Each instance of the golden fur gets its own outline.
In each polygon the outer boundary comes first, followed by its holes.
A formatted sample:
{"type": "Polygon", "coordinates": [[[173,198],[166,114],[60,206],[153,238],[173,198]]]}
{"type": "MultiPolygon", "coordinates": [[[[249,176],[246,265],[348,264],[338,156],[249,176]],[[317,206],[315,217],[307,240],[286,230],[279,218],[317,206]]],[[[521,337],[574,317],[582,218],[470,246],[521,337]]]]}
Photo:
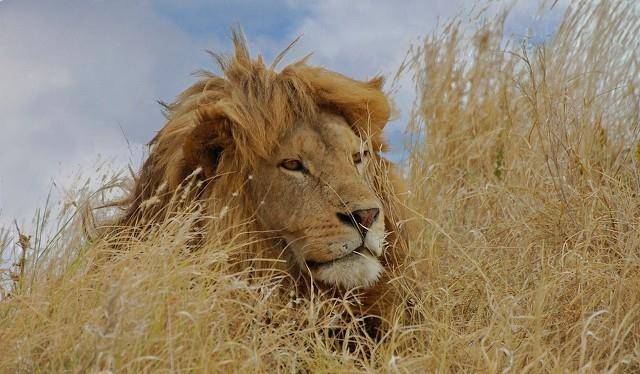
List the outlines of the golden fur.
{"type": "MultiPolygon", "coordinates": [[[[167,106],[167,123],[151,142],[151,152],[143,166],[128,204],[129,208],[119,225],[132,228],[161,219],[171,213],[168,208],[177,191],[188,189],[188,201],[199,203],[209,219],[202,221],[203,232],[224,231],[230,240],[240,231],[257,233],[260,238],[244,256],[248,258],[265,257],[287,258],[287,271],[301,279],[317,278],[338,279],[336,284],[321,281],[320,289],[343,289],[360,284],[364,290],[362,297],[362,312],[380,315],[388,301],[390,275],[402,262],[406,239],[399,225],[402,205],[398,197],[400,185],[391,165],[378,154],[387,148],[381,134],[390,116],[390,104],[382,89],[383,79],[378,77],[366,82],[354,80],[319,67],[308,66],[305,59],[287,66],[278,72],[264,64],[261,58],[251,59],[243,37],[234,31],[233,38],[235,53],[230,57],[216,56],[223,72],[222,76],[204,72],[202,79],[183,92],[173,104],[167,106]],[[378,207],[382,223],[372,225],[370,232],[378,230],[381,252],[384,235],[387,243],[379,262],[384,269],[381,275],[363,265],[379,263],[371,249],[366,261],[358,257],[340,267],[329,264],[330,275],[305,269],[305,260],[330,260],[338,256],[321,245],[340,242],[335,237],[364,238],[361,231],[337,222],[336,213],[378,207]],[[282,169],[277,162],[292,152],[292,147],[300,147],[294,152],[305,152],[309,169],[303,173],[282,169]],[[368,276],[342,279],[339,273],[359,266],[368,276]],[[371,155],[364,166],[354,165],[351,155],[371,155]],[[320,178],[312,185],[308,182],[312,176],[320,178]],[[354,147],[371,152],[353,153],[354,147]],[[299,245],[310,237],[316,241],[299,245]]],[[[205,234],[200,246],[207,246],[210,235],[205,234]]]]}

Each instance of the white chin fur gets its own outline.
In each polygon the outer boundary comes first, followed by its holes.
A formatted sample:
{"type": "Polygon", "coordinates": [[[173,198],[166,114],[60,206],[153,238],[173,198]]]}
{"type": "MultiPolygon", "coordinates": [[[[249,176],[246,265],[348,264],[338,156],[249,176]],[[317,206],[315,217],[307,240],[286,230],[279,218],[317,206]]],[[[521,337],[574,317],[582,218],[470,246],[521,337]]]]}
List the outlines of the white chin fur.
{"type": "Polygon", "coordinates": [[[372,285],[378,280],[383,269],[381,264],[377,259],[364,255],[357,255],[342,259],[333,263],[322,266],[314,271],[313,274],[316,279],[324,283],[338,285],[348,289],[359,287],[366,288],[372,285]]]}

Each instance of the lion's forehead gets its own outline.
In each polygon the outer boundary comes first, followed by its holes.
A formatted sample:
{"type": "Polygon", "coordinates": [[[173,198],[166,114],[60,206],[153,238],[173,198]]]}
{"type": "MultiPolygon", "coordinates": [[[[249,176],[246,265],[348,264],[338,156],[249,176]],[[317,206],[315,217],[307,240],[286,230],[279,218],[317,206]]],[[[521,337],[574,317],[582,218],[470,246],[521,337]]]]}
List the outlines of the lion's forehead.
{"type": "Polygon", "coordinates": [[[320,124],[319,131],[323,139],[330,149],[351,151],[356,150],[359,148],[361,141],[360,139],[347,124],[344,120],[336,117],[329,117],[320,124]]]}
{"type": "Polygon", "coordinates": [[[316,129],[314,129],[308,126],[300,126],[294,133],[292,138],[293,150],[295,152],[303,154],[313,155],[326,151],[326,146],[324,141],[316,129]]]}
{"type": "Polygon", "coordinates": [[[294,129],[291,135],[289,143],[289,147],[285,146],[283,151],[290,152],[297,152],[302,155],[313,156],[322,156],[335,154],[339,152],[350,154],[358,150],[362,142],[341,117],[335,116],[323,116],[315,125],[301,124],[294,129]]]}

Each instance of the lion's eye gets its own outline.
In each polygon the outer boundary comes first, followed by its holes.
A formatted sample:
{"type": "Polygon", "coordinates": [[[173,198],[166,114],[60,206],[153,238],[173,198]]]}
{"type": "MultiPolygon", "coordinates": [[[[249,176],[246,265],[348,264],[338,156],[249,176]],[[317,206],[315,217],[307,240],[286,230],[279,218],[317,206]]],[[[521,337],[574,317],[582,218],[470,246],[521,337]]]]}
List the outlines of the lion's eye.
{"type": "Polygon", "coordinates": [[[301,161],[300,160],[292,159],[286,159],[281,162],[279,166],[285,169],[292,171],[303,171],[304,167],[301,161]]]}
{"type": "Polygon", "coordinates": [[[364,152],[359,152],[355,153],[352,155],[353,159],[353,162],[356,164],[360,164],[362,161],[363,157],[368,157],[370,152],[365,150],[364,152]]]}

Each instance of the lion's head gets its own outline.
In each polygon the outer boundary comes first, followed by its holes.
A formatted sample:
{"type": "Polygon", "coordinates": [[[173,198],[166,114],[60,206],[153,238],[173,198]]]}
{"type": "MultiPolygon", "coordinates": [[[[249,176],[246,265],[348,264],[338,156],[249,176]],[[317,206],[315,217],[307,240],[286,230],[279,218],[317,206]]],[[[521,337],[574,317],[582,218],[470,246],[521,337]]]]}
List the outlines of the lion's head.
{"type": "Polygon", "coordinates": [[[251,221],[252,232],[261,233],[265,241],[278,248],[278,255],[286,259],[292,271],[315,280],[326,286],[344,289],[373,286],[394,260],[399,238],[395,184],[390,164],[379,155],[385,148],[381,133],[390,115],[390,105],[381,88],[384,81],[378,77],[364,83],[321,68],[309,66],[304,60],[289,65],[278,72],[264,64],[261,58],[251,59],[242,36],[234,32],[235,54],[230,57],[216,56],[224,75],[205,73],[202,79],[181,94],[174,104],[167,105],[168,122],[151,143],[151,152],[141,171],[123,224],[131,226],[167,215],[166,205],[188,178],[199,180],[190,196],[199,202],[209,214],[212,229],[219,230],[223,221],[226,228],[251,221]]]}
{"type": "Polygon", "coordinates": [[[385,237],[384,208],[367,175],[372,152],[366,143],[356,135],[342,116],[320,111],[314,121],[298,123],[284,135],[279,145],[270,157],[259,160],[254,174],[255,180],[269,182],[248,184],[250,195],[258,207],[256,214],[260,225],[268,230],[279,233],[286,243],[291,260],[301,268],[310,271],[314,278],[328,284],[347,287],[368,286],[377,280],[382,270],[378,257],[383,254],[385,237]]]}

